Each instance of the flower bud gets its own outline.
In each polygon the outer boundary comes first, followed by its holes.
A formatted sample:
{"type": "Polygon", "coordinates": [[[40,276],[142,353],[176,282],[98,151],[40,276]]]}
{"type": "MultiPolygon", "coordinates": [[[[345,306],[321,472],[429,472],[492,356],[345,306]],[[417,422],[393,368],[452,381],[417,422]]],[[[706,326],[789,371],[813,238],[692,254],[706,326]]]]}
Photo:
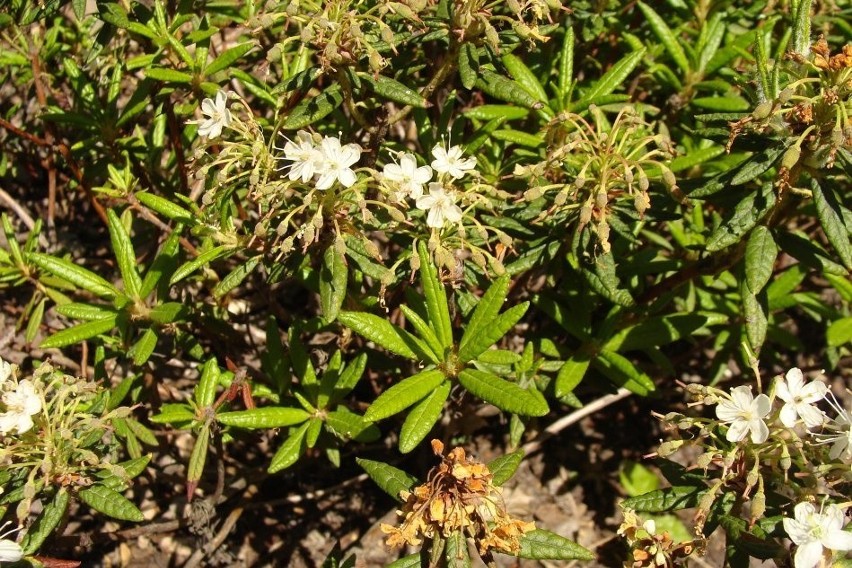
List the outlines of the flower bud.
{"type": "Polygon", "coordinates": [[[574,184],[577,189],[581,189],[586,183],[587,181],[586,179],[582,174],[575,179],[574,184]]]}
{"type": "Polygon", "coordinates": [[[793,145],[786,150],[782,158],[781,165],[784,168],[788,170],[792,169],[798,162],[801,156],[801,152],[799,147],[797,145],[793,145]]]}
{"type": "Polygon", "coordinates": [[[770,116],[773,108],[773,105],[772,101],[764,101],[757,105],[757,106],[752,113],[752,117],[756,120],[763,120],[770,116]]]}
{"type": "Polygon", "coordinates": [[[660,457],[667,457],[677,452],[680,448],[685,442],[684,440],[671,440],[662,443],[658,448],[657,453],[660,457]]]}
{"type": "Polygon", "coordinates": [[[559,192],[554,200],[554,204],[559,207],[565,204],[569,195],[568,191],[564,190],[559,192]]]}
{"type": "Polygon", "coordinates": [[[673,173],[669,168],[663,167],[662,172],[662,179],[665,186],[669,189],[676,187],[677,182],[675,177],[673,173]]]}
{"type": "Polygon", "coordinates": [[[413,273],[420,269],[421,264],[420,262],[420,258],[418,254],[413,254],[409,259],[409,265],[413,273]]]}
{"type": "Polygon", "coordinates": [[[589,223],[591,219],[592,215],[592,209],[589,205],[584,205],[580,210],[579,220],[581,227],[589,223]]]}
{"type": "Polygon", "coordinates": [[[787,87],[780,92],[778,96],[778,100],[782,105],[787,103],[790,100],[794,93],[793,88],[787,87]]]}
{"type": "Polygon", "coordinates": [[[347,249],[346,243],[343,238],[338,234],[335,239],[334,246],[335,252],[339,255],[344,255],[347,249]]]}
{"type": "Polygon", "coordinates": [[[528,201],[533,201],[539,198],[542,194],[541,190],[537,186],[529,189],[524,192],[524,198],[528,201]]]}
{"type": "Polygon", "coordinates": [[[395,221],[398,222],[405,222],[405,216],[403,212],[395,208],[392,207],[388,209],[389,216],[395,221]]]}
{"type": "Polygon", "coordinates": [[[480,251],[476,249],[470,250],[471,258],[474,263],[481,268],[486,268],[487,264],[486,258],[480,251]]]}
{"type": "Polygon", "coordinates": [[[640,168],[638,171],[638,187],[643,193],[648,191],[649,187],[649,180],[644,170],[640,168]]]}
{"type": "Polygon", "coordinates": [[[393,32],[391,28],[387,26],[383,26],[380,32],[381,38],[385,43],[392,44],[394,40],[394,36],[393,32]]]}
{"type": "Polygon", "coordinates": [[[607,206],[608,202],[608,194],[604,191],[598,191],[595,196],[595,206],[597,209],[602,210],[607,206]]]}
{"type": "Polygon", "coordinates": [[[380,251],[377,245],[372,241],[366,238],[363,242],[366,252],[372,257],[377,260],[381,260],[381,256],[380,251]]]}

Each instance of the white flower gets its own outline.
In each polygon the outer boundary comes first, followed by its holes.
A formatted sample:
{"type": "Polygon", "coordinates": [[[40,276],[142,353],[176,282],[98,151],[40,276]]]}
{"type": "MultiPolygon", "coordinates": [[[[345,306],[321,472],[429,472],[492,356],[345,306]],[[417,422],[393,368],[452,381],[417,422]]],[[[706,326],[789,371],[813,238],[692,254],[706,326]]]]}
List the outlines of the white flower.
{"type": "Polygon", "coordinates": [[[318,171],[319,177],[316,183],[316,188],[322,190],[329,189],[338,180],[344,187],[351,187],[358,179],[351,167],[360,159],[361,149],[357,144],[348,144],[342,147],[339,139],[335,137],[325,137],[322,141],[320,147],[324,160],[322,168],[318,171]]]}
{"type": "Polygon", "coordinates": [[[762,419],[771,411],[770,399],[764,394],[759,394],[755,399],[752,395],[751,390],[748,386],[739,386],[731,389],[731,398],[720,403],[716,410],[717,417],[724,423],[730,424],[726,437],[729,442],[738,442],[744,439],[750,431],[753,443],[763,443],[768,437],[769,431],[762,419]]]}
{"type": "Polygon", "coordinates": [[[446,221],[452,223],[456,223],[462,219],[462,211],[455,203],[455,192],[446,192],[442,184],[431,182],[429,185],[429,195],[419,197],[416,201],[417,208],[424,210],[428,210],[427,219],[427,226],[439,229],[443,227],[446,221]]]}
{"type": "Polygon", "coordinates": [[[293,162],[289,166],[288,178],[293,181],[300,179],[304,184],[310,180],[325,167],[325,159],[322,152],[315,146],[312,136],[309,132],[300,129],[297,133],[295,142],[288,139],[283,149],[285,158],[293,162]]]}
{"type": "Polygon", "coordinates": [[[227,106],[227,96],[224,91],[219,90],[216,94],[214,99],[206,98],[202,101],[201,106],[202,114],[207,118],[201,122],[198,131],[199,135],[206,137],[210,139],[219,137],[223,128],[230,126],[232,120],[232,116],[227,106]]]}
{"type": "Polygon", "coordinates": [[[0,562],[18,562],[23,556],[23,552],[21,546],[17,543],[9,539],[0,539],[0,562]]]}
{"type": "Polygon", "coordinates": [[[787,518],[783,519],[783,528],[792,541],[798,546],[794,558],[794,568],[813,568],[821,563],[823,548],[835,551],[845,551],[852,550],[852,534],[843,530],[845,519],[843,512],[836,504],[829,504],[822,512],[818,512],[813,504],[806,502],[796,504],[794,511],[794,519],[787,518]]]}
{"type": "Polygon", "coordinates": [[[403,193],[414,199],[420,198],[423,194],[423,185],[427,183],[431,180],[433,173],[432,169],[428,166],[424,166],[418,167],[414,156],[406,153],[399,156],[399,164],[394,163],[390,163],[384,166],[383,171],[383,178],[397,185],[403,193]]]}
{"type": "Polygon", "coordinates": [[[476,167],[476,160],[474,157],[462,159],[463,151],[460,146],[455,146],[448,148],[444,148],[441,144],[434,146],[431,152],[434,158],[431,165],[434,170],[441,174],[449,174],[452,178],[457,179],[464,177],[465,173],[472,170],[476,167]]]}
{"type": "Polygon", "coordinates": [[[829,419],[825,424],[825,429],[832,433],[825,433],[813,434],[819,439],[821,444],[831,443],[832,446],[829,452],[829,458],[833,460],[840,458],[846,462],[852,461],[852,413],[841,406],[830,392],[826,399],[832,407],[837,412],[837,416],[833,419],[829,419]]]}
{"type": "Polygon", "coordinates": [[[793,427],[799,416],[808,428],[813,428],[823,423],[825,415],[812,404],[823,399],[827,390],[826,385],[818,381],[813,381],[806,385],[802,371],[797,368],[792,368],[786,374],[786,379],[778,379],[776,386],[776,395],[785,402],[780,412],[781,422],[787,427],[793,427]]]}
{"type": "Polygon", "coordinates": [[[21,435],[33,427],[32,416],[40,412],[42,408],[42,404],[40,396],[32,382],[28,380],[21,380],[14,391],[5,393],[2,397],[2,401],[6,407],[6,412],[0,414],[0,433],[7,434],[15,430],[21,435]]]}

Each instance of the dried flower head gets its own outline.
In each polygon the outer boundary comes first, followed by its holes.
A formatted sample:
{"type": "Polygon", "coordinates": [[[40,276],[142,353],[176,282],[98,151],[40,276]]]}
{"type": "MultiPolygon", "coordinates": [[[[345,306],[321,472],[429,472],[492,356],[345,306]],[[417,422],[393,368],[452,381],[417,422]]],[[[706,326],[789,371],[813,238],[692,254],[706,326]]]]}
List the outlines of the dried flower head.
{"type": "Polygon", "coordinates": [[[468,458],[463,448],[456,447],[443,457],[444,446],[439,440],[432,440],[432,448],[436,455],[443,456],[442,462],[430,471],[427,481],[410,492],[404,492],[400,495],[406,502],[398,514],[404,518],[401,526],[381,525],[381,530],[388,535],[387,546],[421,545],[423,541],[438,536],[447,537],[459,532],[475,540],[481,555],[493,550],[514,554],[520,550],[520,536],[535,529],[534,523],[514,519],[507,513],[498,488],[493,482],[493,476],[486,465],[468,458]]]}

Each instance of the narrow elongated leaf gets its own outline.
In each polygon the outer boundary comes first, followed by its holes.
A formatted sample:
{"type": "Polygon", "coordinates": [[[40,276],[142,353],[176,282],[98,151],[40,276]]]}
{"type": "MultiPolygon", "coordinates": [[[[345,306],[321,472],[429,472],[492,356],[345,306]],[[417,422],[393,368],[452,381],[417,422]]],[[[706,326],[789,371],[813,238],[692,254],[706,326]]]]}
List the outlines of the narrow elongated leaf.
{"type": "Polygon", "coordinates": [[[330,403],[336,402],[353,389],[361,378],[366,367],[367,359],[366,353],[361,353],[352,361],[344,369],[335,385],[334,390],[330,399],[330,403]]]}
{"type": "Polygon", "coordinates": [[[724,147],[720,145],[691,151],[688,154],[674,158],[669,165],[671,171],[675,173],[689,169],[695,166],[710,160],[724,153],[724,147]]]}
{"type": "Polygon", "coordinates": [[[565,362],[558,372],[555,384],[555,395],[560,398],[572,392],[579,385],[586,373],[591,362],[591,357],[581,348],[569,359],[565,362]]]}
{"type": "Polygon", "coordinates": [[[340,312],[338,316],[339,321],[367,339],[396,354],[411,359],[416,359],[417,356],[410,346],[416,341],[410,334],[392,324],[382,317],[363,312],[340,312]]]}
{"type": "Polygon", "coordinates": [[[40,328],[43,318],[46,302],[46,298],[44,298],[37,303],[30,313],[28,318],[25,335],[26,342],[31,343],[35,338],[40,328]]]}
{"type": "Polygon", "coordinates": [[[139,509],[134,504],[119,493],[102,485],[95,485],[81,490],[77,493],[81,500],[93,509],[115,519],[137,522],[142,522],[144,517],[139,509]]]}
{"type": "Polygon", "coordinates": [[[362,443],[367,443],[375,441],[382,435],[380,429],[363,417],[341,406],[336,410],[328,413],[325,422],[328,428],[338,436],[345,440],[352,439],[362,443]]]}
{"type": "Polygon", "coordinates": [[[625,329],[615,335],[604,344],[604,348],[611,351],[619,352],[651,348],[661,346],[688,337],[695,331],[711,322],[711,317],[706,314],[672,314],[664,316],[654,317],[638,324],[625,329]]]}
{"type": "Polygon", "coordinates": [[[225,425],[248,429],[273,428],[289,426],[301,423],[311,417],[305,410],[299,408],[281,407],[263,407],[249,409],[241,411],[234,411],[219,413],[216,417],[219,422],[225,425]]]}
{"type": "Polygon", "coordinates": [[[811,178],[811,187],[818,218],[828,240],[838,254],[842,262],[848,269],[852,270],[852,245],[850,245],[850,233],[852,227],[847,226],[844,220],[842,208],[835,195],[830,188],[823,189],[817,179],[811,178]]]}
{"type": "Polygon", "coordinates": [[[542,103],[538,101],[523,88],[520,84],[492,71],[485,69],[480,69],[480,73],[479,78],[476,82],[476,87],[496,99],[515,104],[531,109],[542,108],[542,103]]]}
{"type": "Polygon", "coordinates": [[[191,74],[167,68],[159,67],[151,67],[146,69],[145,74],[148,79],[170,83],[190,83],[193,78],[191,74]]]}
{"type": "Polygon", "coordinates": [[[69,303],[53,307],[56,312],[71,319],[89,321],[94,320],[98,320],[117,316],[116,312],[103,306],[99,306],[79,303],[69,303]]]}
{"type": "Polygon", "coordinates": [[[210,437],[210,421],[204,423],[197,434],[187,469],[187,499],[191,500],[202,476],[207,459],[210,437]]]}
{"type": "Polygon", "coordinates": [[[429,324],[424,320],[413,310],[405,305],[401,305],[400,308],[409,323],[413,326],[420,338],[422,338],[430,349],[428,354],[431,355],[430,360],[436,364],[443,360],[444,353],[444,349],[429,324]]]}
{"type": "Polygon", "coordinates": [[[40,253],[30,253],[25,256],[28,261],[42,269],[79,287],[97,296],[109,299],[122,295],[112,284],[96,274],[78,265],[63,259],[40,253]]]}
{"type": "Polygon", "coordinates": [[[195,413],[185,404],[164,404],[161,408],[161,412],[150,417],[151,422],[159,424],[163,424],[189,422],[195,419],[195,413]]]}
{"type": "Polygon", "coordinates": [[[593,360],[594,367],[608,378],[617,386],[625,388],[630,391],[641,396],[645,396],[655,390],[654,382],[644,373],[639,370],[626,358],[616,353],[606,350],[602,350],[597,358],[593,360]]]}
{"type": "Polygon", "coordinates": [[[148,192],[141,192],[134,194],[138,201],[147,207],[169,219],[190,225],[196,224],[196,218],[190,211],[168,199],[162,197],[148,192]]]}
{"type": "Polygon", "coordinates": [[[775,144],[761,152],[754,154],[745,162],[739,166],[736,173],[730,181],[730,185],[736,186],[744,184],[756,178],[771,168],[780,158],[787,148],[783,145],[775,144]]]}
{"type": "Polygon", "coordinates": [[[155,349],[158,339],[157,333],[152,329],[149,328],[143,332],[142,336],[131,346],[127,353],[128,357],[132,358],[135,365],[140,366],[148,360],[155,349]]]}
{"type": "Polygon", "coordinates": [[[716,13],[705,23],[707,31],[705,40],[698,57],[698,72],[703,74],[706,69],[708,64],[717,52],[725,35],[726,27],[722,21],[723,15],[720,13],[716,13]]]}
{"type": "Polygon", "coordinates": [[[730,112],[745,111],[749,109],[751,105],[746,99],[738,96],[727,96],[725,97],[713,96],[711,97],[698,97],[692,100],[692,104],[697,107],[702,109],[719,112],[730,112]]]}
{"type": "Polygon", "coordinates": [[[502,314],[494,319],[486,326],[480,329],[479,332],[472,336],[466,344],[459,349],[458,356],[460,361],[465,362],[472,360],[485,351],[490,347],[516,325],[518,321],[522,318],[529,306],[529,302],[525,302],[507,310],[502,314]]]}
{"type": "Polygon", "coordinates": [[[260,262],[260,256],[255,256],[248,259],[233,270],[214,287],[213,292],[214,297],[220,298],[241,284],[249,274],[251,274],[260,262]]]}
{"type": "Polygon", "coordinates": [[[422,564],[421,559],[421,553],[419,552],[404,557],[397,560],[389,564],[388,564],[386,568],[421,568],[422,564]]]}
{"type": "Polygon", "coordinates": [[[474,395],[504,411],[525,416],[542,416],[548,413],[549,408],[543,396],[535,390],[527,390],[515,384],[500,378],[490,373],[473,369],[466,369],[460,372],[458,379],[461,385],[474,395]]]}
{"type": "Polygon", "coordinates": [[[513,54],[507,54],[502,57],[502,61],[512,77],[523,89],[541,103],[548,103],[548,98],[544,88],[538,79],[520,58],[513,54]]]}
{"type": "Polygon", "coordinates": [[[473,88],[478,77],[478,72],[479,64],[477,48],[470,42],[464,42],[459,51],[458,67],[462,84],[464,88],[469,90],[473,88]]]}
{"type": "Polygon", "coordinates": [[[520,119],[525,117],[530,113],[527,108],[505,105],[496,105],[488,104],[474,107],[463,112],[464,117],[485,121],[490,121],[498,119],[507,120],[520,119]]]}
{"type": "Polygon", "coordinates": [[[638,512],[658,513],[694,507],[698,504],[700,497],[706,490],[700,487],[692,486],[676,486],[665,489],[657,490],[624,500],[621,505],[626,508],[630,508],[638,512]]]}
{"type": "Polygon", "coordinates": [[[769,281],[772,275],[776,258],[778,253],[778,249],[771,232],[766,226],[758,225],[750,234],[746,250],[745,263],[746,281],[750,290],[754,294],[760,292],[769,281]]]}
{"type": "Polygon", "coordinates": [[[417,246],[420,259],[421,281],[424,291],[427,313],[430,323],[434,326],[436,336],[445,350],[453,344],[453,338],[446,292],[443,285],[438,277],[437,270],[432,261],[424,242],[420,241],[417,246]]]}
{"type": "Polygon", "coordinates": [[[410,491],[420,482],[417,478],[402,470],[385,463],[361,458],[355,458],[358,464],[380,488],[397,501],[402,501],[400,494],[403,491],[410,491]]]}
{"type": "Polygon", "coordinates": [[[365,414],[365,418],[370,421],[378,421],[393,415],[416,403],[447,380],[443,373],[436,369],[430,369],[407,378],[381,393],[371,405],[365,414]]]}
{"type": "Polygon", "coordinates": [[[448,380],[440,384],[411,410],[406,418],[400,431],[399,444],[400,451],[404,454],[409,452],[416,448],[429,433],[442,415],[444,405],[450,393],[451,384],[448,380]]]}
{"type": "Polygon", "coordinates": [[[320,281],[319,286],[322,311],[324,320],[329,324],[337,318],[346,295],[348,269],[343,254],[337,252],[336,247],[332,245],[326,248],[323,259],[323,264],[320,273],[320,281]]]}
{"type": "Polygon", "coordinates": [[[168,302],[155,306],[148,314],[148,318],[153,322],[165,325],[177,322],[186,318],[189,311],[188,305],[178,302],[168,302]]]}
{"type": "Polygon", "coordinates": [[[306,422],[298,428],[292,431],[284,442],[275,453],[268,468],[268,473],[275,473],[294,465],[307,449],[306,439],[308,430],[311,426],[311,422],[306,422]]]}
{"type": "Polygon", "coordinates": [[[176,270],[169,281],[169,286],[173,285],[193,273],[200,268],[220,258],[224,257],[234,249],[225,245],[221,245],[206,251],[191,261],[186,263],[176,270]]]}
{"type": "Polygon", "coordinates": [[[466,344],[470,342],[471,338],[476,335],[486,327],[491,325],[492,321],[500,311],[508,293],[510,279],[508,275],[503,275],[494,281],[479,301],[471,317],[466,326],[464,333],[460,342],[460,348],[464,348],[466,344]]]}
{"type": "Polygon", "coordinates": [[[610,94],[623,84],[628,76],[636,67],[645,55],[645,48],[634,52],[627,55],[616,63],[596,82],[592,86],[583,96],[581,100],[574,106],[579,107],[584,106],[610,94]]]}
{"type": "Polygon", "coordinates": [[[304,100],[295,107],[292,110],[281,124],[281,128],[285,130],[295,130],[303,128],[325,117],[339,107],[343,100],[343,95],[340,86],[335,84],[316,97],[304,100]]]}
{"type": "Polygon", "coordinates": [[[575,37],[573,29],[570,24],[570,20],[566,19],[566,27],[562,47],[560,52],[559,69],[557,88],[559,96],[564,106],[567,100],[573,81],[574,45],[575,37]]]}
{"type": "Polygon", "coordinates": [[[488,470],[492,473],[494,485],[501,486],[510,479],[514,475],[523,459],[524,455],[524,451],[519,449],[513,452],[508,453],[493,460],[487,464],[488,470]]]}
{"type": "Polygon", "coordinates": [[[65,487],[60,487],[54,496],[44,507],[41,513],[36,519],[34,523],[29,527],[20,545],[25,556],[35,553],[41,546],[48,536],[50,536],[60,523],[66,511],[69,501],[69,493],[65,487]]]}
{"type": "Polygon", "coordinates": [[[427,108],[429,105],[428,101],[418,93],[396,80],[386,76],[380,75],[375,77],[369,73],[357,72],[358,78],[370,85],[373,91],[381,97],[404,105],[408,105],[417,108],[427,108]]]}
{"type": "Polygon", "coordinates": [[[775,205],[776,197],[772,184],[767,183],[760,190],[751,192],[738,203],[731,214],[711,234],[707,239],[705,249],[710,252],[714,252],[735,244],[741,241],[742,237],[752,229],[766,214],[775,205]]]}
{"type": "Polygon", "coordinates": [[[831,323],[826,332],[826,336],[827,344],[832,347],[837,347],[852,342],[852,317],[845,317],[831,323]]]}
{"type": "Polygon", "coordinates": [[[107,213],[110,237],[113,251],[123,280],[125,291],[131,298],[139,298],[142,285],[141,277],[137,271],[137,259],[128,233],[124,225],[114,211],[110,209],[107,213]]]}
{"type": "Polygon", "coordinates": [[[743,316],[746,324],[746,335],[750,345],[755,354],[759,354],[766,337],[768,322],[767,310],[765,306],[767,296],[763,293],[758,295],[753,293],[748,289],[748,285],[744,283],[741,287],[743,316]]]}
{"type": "Polygon", "coordinates": [[[201,408],[205,408],[209,407],[214,403],[220,374],[220,370],[215,358],[210,357],[203,365],[199,382],[195,389],[195,400],[197,405],[201,408]]]}
{"type": "Polygon", "coordinates": [[[254,42],[248,42],[239,44],[224,51],[212,62],[204,70],[204,74],[208,76],[226,69],[239,59],[249,52],[255,46],[254,42]]]}
{"type": "Polygon", "coordinates": [[[89,321],[57,332],[40,343],[41,349],[65,347],[108,332],[115,328],[117,319],[116,314],[109,317],[97,320],[89,321]]]}
{"type": "Polygon", "coordinates": [[[684,76],[690,72],[690,66],[680,41],[666,23],[664,19],[649,6],[643,2],[638,2],[639,7],[645,16],[651,28],[663,45],[675,63],[682,71],[684,76]]]}
{"type": "Polygon", "coordinates": [[[445,550],[444,554],[446,561],[447,568],[470,568],[472,564],[466,536],[462,531],[455,531],[446,538],[445,550]]]}
{"type": "Polygon", "coordinates": [[[590,561],[595,559],[594,553],[574,542],[559,535],[543,529],[537,529],[520,536],[521,549],[516,555],[521,558],[541,560],[579,560],[590,561]]]}

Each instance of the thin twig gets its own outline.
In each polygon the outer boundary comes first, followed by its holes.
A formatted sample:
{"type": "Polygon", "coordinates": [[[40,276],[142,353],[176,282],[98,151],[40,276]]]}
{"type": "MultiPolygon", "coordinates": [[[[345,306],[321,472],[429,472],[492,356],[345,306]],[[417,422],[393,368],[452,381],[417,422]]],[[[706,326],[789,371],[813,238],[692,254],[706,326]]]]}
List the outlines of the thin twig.
{"type": "Polygon", "coordinates": [[[214,538],[204,547],[196,550],[184,565],[184,568],[195,568],[201,564],[202,560],[212,555],[224,542],[236,524],[236,523],[246,508],[240,506],[231,511],[214,538]]]}
{"type": "Polygon", "coordinates": [[[631,392],[623,388],[612,394],[606,395],[563,417],[553,423],[540,433],[535,440],[530,441],[522,447],[524,454],[529,455],[538,451],[541,447],[544,441],[554,436],[562,430],[578,422],[584,418],[610,405],[623,399],[632,394],[631,392]]]}

